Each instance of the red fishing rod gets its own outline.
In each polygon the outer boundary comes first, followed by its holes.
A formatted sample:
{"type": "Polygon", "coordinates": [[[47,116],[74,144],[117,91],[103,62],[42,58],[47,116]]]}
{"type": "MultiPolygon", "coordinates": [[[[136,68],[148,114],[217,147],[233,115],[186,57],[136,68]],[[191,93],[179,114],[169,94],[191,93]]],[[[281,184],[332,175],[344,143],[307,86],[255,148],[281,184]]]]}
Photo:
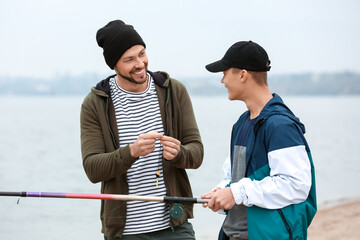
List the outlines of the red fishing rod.
{"type": "Polygon", "coordinates": [[[110,200],[133,201],[151,201],[173,203],[191,204],[194,203],[207,203],[210,199],[193,198],[189,197],[179,197],[165,196],[161,197],[151,196],[131,195],[111,194],[104,194],[82,193],[72,193],[50,192],[4,192],[0,191],[0,196],[24,197],[45,198],[62,198],[85,199],[91,199],[110,200]]]}
{"type": "Polygon", "coordinates": [[[90,199],[109,200],[132,201],[147,201],[164,202],[172,204],[170,211],[170,215],[174,218],[181,218],[183,211],[179,203],[186,204],[203,203],[207,203],[210,199],[193,198],[189,197],[179,197],[165,196],[161,197],[153,196],[128,195],[114,194],[104,194],[82,193],[72,193],[50,192],[4,192],[0,191],[0,196],[20,197],[47,198],[61,198],[84,199],[90,199]]]}

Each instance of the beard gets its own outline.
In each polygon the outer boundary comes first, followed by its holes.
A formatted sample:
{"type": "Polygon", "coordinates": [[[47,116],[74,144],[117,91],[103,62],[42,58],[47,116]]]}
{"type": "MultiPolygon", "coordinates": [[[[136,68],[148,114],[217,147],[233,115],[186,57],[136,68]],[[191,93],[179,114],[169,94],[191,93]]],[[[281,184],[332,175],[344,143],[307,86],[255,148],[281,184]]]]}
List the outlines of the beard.
{"type": "MultiPolygon", "coordinates": [[[[114,69],[119,76],[124,79],[131,83],[135,84],[140,85],[146,82],[147,78],[147,64],[146,62],[144,67],[145,71],[145,75],[144,79],[139,80],[141,81],[136,81],[130,74],[128,75],[127,76],[121,73],[120,69],[118,69],[115,67],[114,69]]],[[[135,69],[134,71],[136,72],[136,71],[140,69],[135,69]]]]}
{"type": "Polygon", "coordinates": [[[127,76],[124,75],[120,73],[119,74],[118,72],[119,76],[128,81],[135,84],[139,84],[139,85],[144,83],[146,82],[146,78],[142,81],[139,82],[134,79],[134,78],[127,76]]]}

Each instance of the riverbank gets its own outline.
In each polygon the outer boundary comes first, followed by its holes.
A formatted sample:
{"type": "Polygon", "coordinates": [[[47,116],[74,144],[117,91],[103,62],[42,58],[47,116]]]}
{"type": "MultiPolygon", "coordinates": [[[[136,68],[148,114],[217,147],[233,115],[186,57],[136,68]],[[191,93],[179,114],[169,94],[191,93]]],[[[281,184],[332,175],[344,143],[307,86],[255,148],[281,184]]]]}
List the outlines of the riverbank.
{"type": "Polygon", "coordinates": [[[308,230],[308,240],[337,240],[341,239],[352,240],[356,240],[360,239],[360,200],[344,203],[331,207],[324,208],[318,211],[315,216],[308,230]]]}

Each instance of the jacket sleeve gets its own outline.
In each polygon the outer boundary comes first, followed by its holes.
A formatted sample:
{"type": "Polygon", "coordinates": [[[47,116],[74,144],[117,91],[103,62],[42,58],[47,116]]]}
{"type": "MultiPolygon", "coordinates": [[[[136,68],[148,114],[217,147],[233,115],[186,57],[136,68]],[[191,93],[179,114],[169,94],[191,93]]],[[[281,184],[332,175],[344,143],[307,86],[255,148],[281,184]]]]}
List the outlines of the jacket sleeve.
{"type": "Polygon", "coordinates": [[[174,82],[173,80],[173,85],[174,97],[177,100],[174,100],[174,106],[176,114],[175,117],[179,118],[178,123],[179,127],[178,128],[180,132],[177,134],[181,143],[180,151],[176,157],[172,160],[168,161],[169,163],[178,168],[188,169],[194,169],[198,168],[202,164],[204,152],[199,130],[196,121],[190,97],[184,85],[178,81],[174,82]]]}
{"type": "Polygon", "coordinates": [[[116,149],[113,142],[112,142],[105,115],[103,100],[91,94],[84,100],[81,109],[80,123],[81,127],[81,146],[84,169],[89,179],[94,183],[104,181],[120,175],[126,172],[136,160],[132,157],[128,146],[122,148],[116,149]]]}
{"type": "Polygon", "coordinates": [[[304,201],[307,199],[311,186],[311,169],[310,162],[305,145],[295,124],[288,123],[276,126],[268,131],[268,139],[266,144],[269,150],[267,155],[270,169],[270,175],[260,180],[252,180],[249,178],[242,178],[239,182],[231,184],[231,189],[233,193],[235,201],[238,205],[242,203],[246,206],[250,206],[255,205],[259,207],[270,209],[276,209],[285,207],[292,204],[296,204],[304,201]]]}
{"type": "Polygon", "coordinates": [[[223,177],[219,183],[214,187],[217,188],[224,188],[231,183],[231,166],[230,153],[227,158],[225,160],[223,164],[223,173],[224,173],[223,177]]]}

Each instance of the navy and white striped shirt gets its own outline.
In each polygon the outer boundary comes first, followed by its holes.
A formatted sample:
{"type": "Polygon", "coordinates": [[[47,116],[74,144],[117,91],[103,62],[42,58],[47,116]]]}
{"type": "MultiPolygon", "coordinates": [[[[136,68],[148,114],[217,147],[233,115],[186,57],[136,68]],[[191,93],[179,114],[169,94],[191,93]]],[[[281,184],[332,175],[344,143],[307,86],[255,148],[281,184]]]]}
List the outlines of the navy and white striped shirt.
{"type": "MultiPolygon", "coordinates": [[[[137,137],[141,134],[155,131],[164,135],[164,132],[159,105],[154,82],[149,74],[148,88],[143,92],[139,93],[129,92],[119,87],[115,78],[110,79],[111,97],[114,104],[119,136],[120,146],[121,148],[136,141],[137,137]]],[[[155,144],[155,150],[151,153],[144,157],[139,157],[127,172],[127,179],[129,187],[129,194],[134,195],[166,196],[166,190],[163,178],[162,161],[162,149],[159,138],[155,144]],[[161,172],[159,179],[158,186],[156,188],[156,170],[161,172]]],[[[127,201],[127,210],[126,223],[124,231],[124,235],[138,234],[162,230],[168,228],[170,219],[169,213],[169,209],[166,203],[160,202],[151,202],[127,201]]]]}

